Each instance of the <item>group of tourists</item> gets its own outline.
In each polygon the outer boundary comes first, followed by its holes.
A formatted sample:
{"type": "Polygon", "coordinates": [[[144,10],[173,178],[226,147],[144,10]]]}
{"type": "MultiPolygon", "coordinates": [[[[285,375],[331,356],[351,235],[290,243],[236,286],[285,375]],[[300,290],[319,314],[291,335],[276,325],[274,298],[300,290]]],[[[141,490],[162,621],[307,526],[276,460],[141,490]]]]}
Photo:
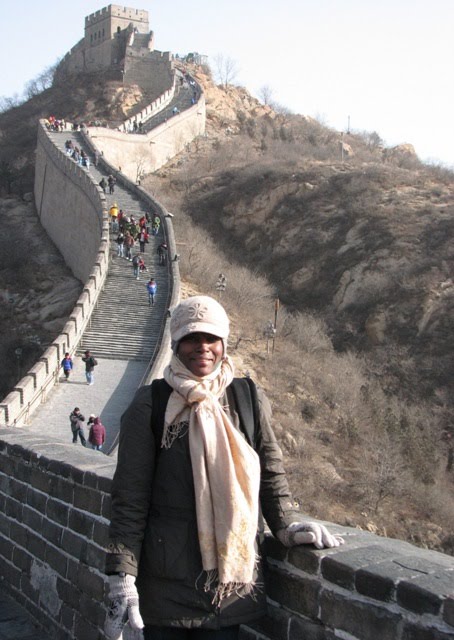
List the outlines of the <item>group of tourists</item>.
{"type": "MultiPolygon", "coordinates": [[[[88,419],[87,426],[89,430],[88,438],[88,442],[92,449],[101,451],[106,439],[106,430],[99,417],[94,414],[91,414],[88,419]]],[[[73,444],[76,444],[79,437],[82,446],[87,447],[87,440],[84,431],[84,426],[85,418],[79,407],[75,407],[69,416],[72,435],[72,440],[73,444]]]]}
{"type": "Polygon", "coordinates": [[[111,195],[113,194],[115,190],[116,178],[111,174],[109,174],[107,179],[103,176],[98,184],[101,188],[104,194],[106,194],[108,189],[109,194],[111,195]]]}
{"type": "MultiPolygon", "coordinates": [[[[89,429],[88,442],[92,449],[101,450],[106,438],[106,430],[99,417],[94,414],[90,414],[87,424],[89,429]]],[[[87,439],[84,432],[84,426],[85,418],[81,412],[79,407],[75,407],[69,416],[72,435],[72,442],[76,444],[79,438],[82,445],[87,447],[87,439]]],[[[88,349],[81,358],[85,366],[85,372],[86,380],[88,385],[93,385],[94,381],[93,372],[98,363],[88,349]]],[[[60,363],[67,383],[74,368],[74,362],[69,352],[66,352],[64,357],[60,363]]]]}
{"type": "MultiPolygon", "coordinates": [[[[90,352],[89,350],[85,350],[82,360],[85,365],[85,371],[86,381],[88,385],[94,385],[94,370],[98,363],[96,359],[90,352]]],[[[68,383],[72,371],[74,368],[74,363],[72,358],[69,352],[66,352],[65,355],[60,364],[64,374],[65,379],[68,383]]]]}
{"type": "MultiPolygon", "coordinates": [[[[109,211],[112,231],[117,231],[116,241],[117,249],[117,257],[124,258],[132,263],[134,277],[139,280],[141,274],[148,271],[144,257],[146,246],[149,242],[150,238],[150,231],[152,236],[157,236],[159,232],[161,221],[159,216],[145,213],[137,220],[133,215],[128,215],[114,202],[109,211]],[[133,255],[133,250],[138,242],[140,250],[133,255]]],[[[157,282],[152,276],[146,284],[148,295],[148,300],[149,306],[154,305],[155,298],[157,291],[157,282]]],[[[157,252],[160,266],[166,264],[168,248],[166,242],[161,242],[157,248],[157,252]]]]}
{"type": "Polygon", "coordinates": [[[71,139],[67,139],[65,143],[66,154],[70,157],[77,163],[81,166],[88,168],[90,167],[90,160],[88,156],[84,150],[75,145],[71,139]]]}
{"type": "Polygon", "coordinates": [[[43,120],[46,127],[49,131],[60,132],[64,131],[66,128],[66,121],[63,119],[58,119],[52,115],[47,118],[43,120]]]}

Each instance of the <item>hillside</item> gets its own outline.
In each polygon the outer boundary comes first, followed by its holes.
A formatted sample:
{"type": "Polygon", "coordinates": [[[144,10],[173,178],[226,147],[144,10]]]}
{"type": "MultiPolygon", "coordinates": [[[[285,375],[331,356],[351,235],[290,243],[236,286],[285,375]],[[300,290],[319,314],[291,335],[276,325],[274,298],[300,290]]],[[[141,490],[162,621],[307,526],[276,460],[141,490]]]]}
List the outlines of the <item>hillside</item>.
{"type": "MultiPolygon", "coordinates": [[[[271,116],[241,90],[235,91],[235,99],[203,78],[206,85],[209,123],[209,151],[189,154],[174,161],[171,176],[167,167],[159,173],[180,195],[180,202],[192,219],[205,228],[231,259],[256,268],[271,281],[280,300],[292,310],[318,312],[327,323],[336,351],[358,350],[380,361],[387,388],[408,398],[453,398],[451,391],[454,356],[453,321],[454,295],[454,250],[451,242],[454,234],[454,174],[440,168],[421,165],[410,146],[384,150],[370,143],[372,136],[351,134],[341,139],[349,151],[343,162],[339,162],[341,135],[301,116],[271,116]],[[220,92],[229,106],[220,111],[220,92]],[[221,139],[218,132],[229,132],[221,139]]],[[[155,177],[151,184],[160,184],[155,177]]]]}
{"type": "MultiPolygon", "coordinates": [[[[395,149],[383,149],[377,134],[357,133],[342,136],[308,117],[277,113],[257,101],[240,87],[216,88],[202,70],[192,69],[206,89],[208,126],[207,135],[143,183],[175,213],[174,221],[186,289],[216,294],[215,283],[220,271],[227,275],[227,288],[222,300],[234,318],[230,349],[241,373],[248,371],[262,383],[273,402],[277,433],[283,447],[295,496],[310,514],[453,552],[454,504],[452,498],[452,473],[446,473],[446,434],[453,428],[452,385],[452,175],[441,168],[423,167],[409,145],[395,149]],[[272,318],[275,297],[286,304],[279,309],[275,352],[263,336],[264,325],[272,318]]],[[[70,92],[59,86],[0,116],[0,161],[7,162],[15,177],[10,186],[16,195],[31,190],[32,162],[37,119],[52,113],[70,120],[116,122],[122,113],[131,113],[144,98],[136,87],[124,93],[118,83],[98,83],[95,78],[73,79],[70,92]],[[21,121],[20,135],[13,133],[21,121]]],[[[0,288],[17,297],[21,306],[10,307],[1,324],[10,361],[23,336],[33,333],[43,345],[65,317],[60,307],[40,322],[39,296],[19,269],[10,274],[0,270],[0,288]],[[27,315],[27,295],[32,295],[35,316],[27,315]]],[[[11,243],[21,235],[9,203],[1,216],[11,243]]],[[[33,269],[48,283],[46,259],[33,269]]],[[[15,371],[8,370],[5,386],[14,384],[15,371]]],[[[77,299],[77,288],[64,301],[77,299]]]]}

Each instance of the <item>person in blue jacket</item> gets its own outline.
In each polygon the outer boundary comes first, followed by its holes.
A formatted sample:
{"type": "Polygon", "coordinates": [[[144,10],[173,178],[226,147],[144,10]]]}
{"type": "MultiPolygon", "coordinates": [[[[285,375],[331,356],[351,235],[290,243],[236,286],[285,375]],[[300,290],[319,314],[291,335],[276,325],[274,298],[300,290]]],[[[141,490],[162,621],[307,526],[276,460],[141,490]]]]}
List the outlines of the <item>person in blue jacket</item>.
{"type": "Polygon", "coordinates": [[[152,277],[147,284],[148,297],[148,301],[150,306],[154,304],[154,298],[157,292],[157,284],[156,282],[152,277]]]}
{"type": "Polygon", "coordinates": [[[71,357],[70,356],[69,352],[66,352],[64,357],[61,362],[61,366],[63,369],[64,375],[66,379],[66,381],[69,381],[69,377],[71,372],[73,368],[73,362],[71,357]]]}

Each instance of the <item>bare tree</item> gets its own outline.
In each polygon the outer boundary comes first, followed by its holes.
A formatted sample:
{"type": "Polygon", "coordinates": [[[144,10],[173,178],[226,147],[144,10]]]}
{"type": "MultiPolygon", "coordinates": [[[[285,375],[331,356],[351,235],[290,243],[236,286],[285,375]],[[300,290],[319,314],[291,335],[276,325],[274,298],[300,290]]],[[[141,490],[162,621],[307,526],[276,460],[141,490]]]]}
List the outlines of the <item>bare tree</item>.
{"type": "Polygon", "coordinates": [[[292,115],[292,110],[286,106],[274,101],[270,101],[269,105],[274,111],[280,115],[287,116],[292,115]]]}
{"type": "Polygon", "coordinates": [[[258,96],[261,101],[262,101],[264,105],[272,105],[272,101],[274,92],[272,88],[268,85],[264,85],[259,88],[258,92],[258,96]]]}
{"type": "Polygon", "coordinates": [[[225,88],[234,81],[238,74],[239,70],[237,63],[235,60],[222,54],[217,54],[214,58],[214,75],[217,82],[225,88]]]}
{"type": "Polygon", "coordinates": [[[43,70],[37,77],[29,81],[25,86],[25,94],[27,98],[32,98],[32,97],[41,93],[52,86],[55,73],[58,62],[43,70]]]}
{"type": "Polygon", "coordinates": [[[7,111],[22,104],[23,100],[21,100],[17,93],[10,97],[0,96],[0,114],[7,111]]]}

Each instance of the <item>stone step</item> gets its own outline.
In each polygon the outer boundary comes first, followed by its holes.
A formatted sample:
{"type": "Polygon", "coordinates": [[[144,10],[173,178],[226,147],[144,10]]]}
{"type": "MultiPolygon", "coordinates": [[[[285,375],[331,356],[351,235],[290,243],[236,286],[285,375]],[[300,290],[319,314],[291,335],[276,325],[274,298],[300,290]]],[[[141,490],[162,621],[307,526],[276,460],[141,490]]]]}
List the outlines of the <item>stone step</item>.
{"type": "MultiPolygon", "coordinates": [[[[152,237],[146,248],[144,260],[149,270],[137,280],[133,277],[133,268],[131,262],[117,257],[117,250],[114,234],[111,240],[111,259],[108,275],[78,349],[81,354],[87,347],[97,357],[102,358],[126,360],[150,360],[156,348],[167,313],[170,290],[169,270],[159,265],[156,249],[163,236],[162,231],[156,237],[152,237]],[[145,284],[152,275],[158,281],[158,293],[155,304],[151,309],[148,304],[148,296],[145,284]]],[[[149,207],[117,183],[114,194],[106,195],[108,208],[115,202],[127,213],[140,217],[149,207]]],[[[89,153],[79,132],[51,133],[51,138],[58,147],[64,150],[66,140],[70,138],[75,145],[89,153]]],[[[103,175],[106,179],[108,175],[92,163],[88,170],[93,179],[98,183],[103,175]]],[[[133,254],[138,252],[139,246],[133,248],[133,254]]]]}

